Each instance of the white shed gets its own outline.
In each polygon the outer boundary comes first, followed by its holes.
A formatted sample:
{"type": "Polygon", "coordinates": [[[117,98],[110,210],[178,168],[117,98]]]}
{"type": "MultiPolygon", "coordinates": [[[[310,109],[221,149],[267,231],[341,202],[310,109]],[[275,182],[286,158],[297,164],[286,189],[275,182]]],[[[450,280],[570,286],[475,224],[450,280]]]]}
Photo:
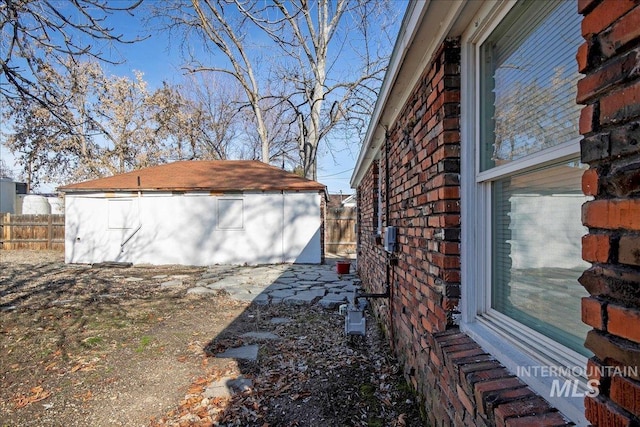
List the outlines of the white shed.
{"type": "Polygon", "coordinates": [[[323,257],[321,241],[322,215],[325,187],[321,184],[257,161],[225,161],[184,161],[143,169],[120,175],[59,187],[65,194],[65,262],[70,263],[128,262],[136,264],[178,264],[189,265],[295,263],[320,263],[323,257]]]}

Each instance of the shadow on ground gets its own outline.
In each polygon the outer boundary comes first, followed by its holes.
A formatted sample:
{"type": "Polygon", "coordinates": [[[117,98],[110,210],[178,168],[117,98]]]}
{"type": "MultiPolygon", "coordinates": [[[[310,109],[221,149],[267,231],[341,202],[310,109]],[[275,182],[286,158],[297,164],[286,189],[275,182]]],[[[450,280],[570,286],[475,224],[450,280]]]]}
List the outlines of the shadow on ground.
{"type": "Polygon", "coordinates": [[[324,426],[331,425],[366,426],[421,425],[418,408],[374,319],[369,315],[367,336],[354,339],[344,336],[344,319],[336,308],[357,285],[356,275],[337,276],[333,265],[315,266],[282,265],[278,266],[189,268],[176,266],[95,269],[44,262],[3,268],[0,278],[1,369],[3,384],[1,418],[11,425],[83,425],[90,420],[94,425],[158,425],[324,426]]]}

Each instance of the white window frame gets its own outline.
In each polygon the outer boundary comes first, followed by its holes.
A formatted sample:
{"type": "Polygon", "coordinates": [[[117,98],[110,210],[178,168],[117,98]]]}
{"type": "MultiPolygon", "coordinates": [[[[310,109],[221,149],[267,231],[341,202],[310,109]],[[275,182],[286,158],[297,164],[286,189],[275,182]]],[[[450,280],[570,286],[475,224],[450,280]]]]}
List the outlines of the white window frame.
{"type": "Polygon", "coordinates": [[[240,231],[245,229],[245,205],[243,197],[224,197],[222,198],[218,198],[217,203],[217,229],[225,231],[240,231]],[[235,224],[228,224],[222,221],[227,221],[226,216],[227,212],[222,210],[222,205],[226,202],[240,202],[240,216],[235,220],[239,219],[239,225],[235,224]]]}
{"type": "Polygon", "coordinates": [[[132,198],[107,198],[107,213],[108,221],[107,228],[110,230],[125,230],[133,228],[136,224],[133,223],[134,219],[137,219],[137,215],[132,198]]]}
{"type": "MultiPolygon", "coordinates": [[[[588,359],[491,308],[491,198],[491,181],[503,175],[577,157],[580,153],[579,138],[488,170],[481,173],[479,152],[480,136],[480,47],[518,1],[512,0],[485,3],[473,19],[461,37],[461,93],[465,94],[461,100],[461,209],[462,213],[461,248],[461,276],[462,284],[461,319],[460,328],[515,374],[522,373],[525,369],[546,366],[578,367],[583,373],[588,359]]],[[[582,375],[563,377],[546,375],[532,376],[524,375],[519,378],[578,425],[588,425],[584,412],[584,397],[550,398],[554,380],[565,379],[579,382],[581,393],[586,390],[586,379],[582,375]]]]}

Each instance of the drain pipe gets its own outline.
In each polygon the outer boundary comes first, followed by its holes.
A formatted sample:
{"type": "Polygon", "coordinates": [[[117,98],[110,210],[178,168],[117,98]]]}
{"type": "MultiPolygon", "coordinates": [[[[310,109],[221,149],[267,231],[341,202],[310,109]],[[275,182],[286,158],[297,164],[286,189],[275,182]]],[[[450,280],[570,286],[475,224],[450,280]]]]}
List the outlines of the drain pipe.
{"type": "MultiPolygon", "coordinates": [[[[345,333],[348,335],[360,335],[364,336],[366,333],[366,319],[364,315],[364,310],[367,304],[361,304],[359,298],[384,298],[389,299],[389,308],[390,324],[389,331],[392,351],[395,351],[395,336],[393,322],[394,307],[393,304],[393,288],[392,283],[393,275],[392,266],[398,265],[398,258],[394,253],[385,251],[386,255],[385,272],[386,270],[386,290],[382,293],[359,293],[355,292],[352,301],[348,304],[344,304],[340,306],[340,314],[345,315],[345,333]]],[[[387,176],[385,180],[385,211],[387,227],[389,226],[389,217],[390,213],[389,202],[389,193],[390,189],[389,180],[389,146],[388,148],[389,134],[387,129],[385,135],[385,147],[384,151],[385,159],[385,172],[387,176]]]]}
{"type": "MultiPolygon", "coordinates": [[[[395,352],[395,342],[394,313],[394,299],[392,281],[392,264],[397,265],[397,260],[392,253],[386,251],[386,282],[389,301],[389,330],[391,346],[391,350],[395,352]]],[[[389,201],[390,183],[389,160],[389,142],[390,136],[388,128],[385,131],[384,151],[385,163],[385,216],[387,228],[390,224],[390,210],[389,201]]]]}

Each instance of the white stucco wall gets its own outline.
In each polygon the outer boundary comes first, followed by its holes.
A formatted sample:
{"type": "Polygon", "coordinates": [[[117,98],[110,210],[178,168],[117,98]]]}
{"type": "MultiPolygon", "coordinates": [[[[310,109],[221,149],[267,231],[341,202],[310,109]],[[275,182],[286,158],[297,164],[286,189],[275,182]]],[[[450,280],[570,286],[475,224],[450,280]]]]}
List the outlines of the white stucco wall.
{"type": "Polygon", "coordinates": [[[92,263],[109,261],[130,262],[137,264],[182,264],[186,265],[292,263],[321,263],[320,235],[320,195],[316,193],[255,193],[212,195],[205,193],[172,194],[168,193],[143,193],[140,198],[136,193],[100,194],[79,194],[67,193],[65,203],[66,236],[65,241],[65,260],[69,263],[92,263]]]}

